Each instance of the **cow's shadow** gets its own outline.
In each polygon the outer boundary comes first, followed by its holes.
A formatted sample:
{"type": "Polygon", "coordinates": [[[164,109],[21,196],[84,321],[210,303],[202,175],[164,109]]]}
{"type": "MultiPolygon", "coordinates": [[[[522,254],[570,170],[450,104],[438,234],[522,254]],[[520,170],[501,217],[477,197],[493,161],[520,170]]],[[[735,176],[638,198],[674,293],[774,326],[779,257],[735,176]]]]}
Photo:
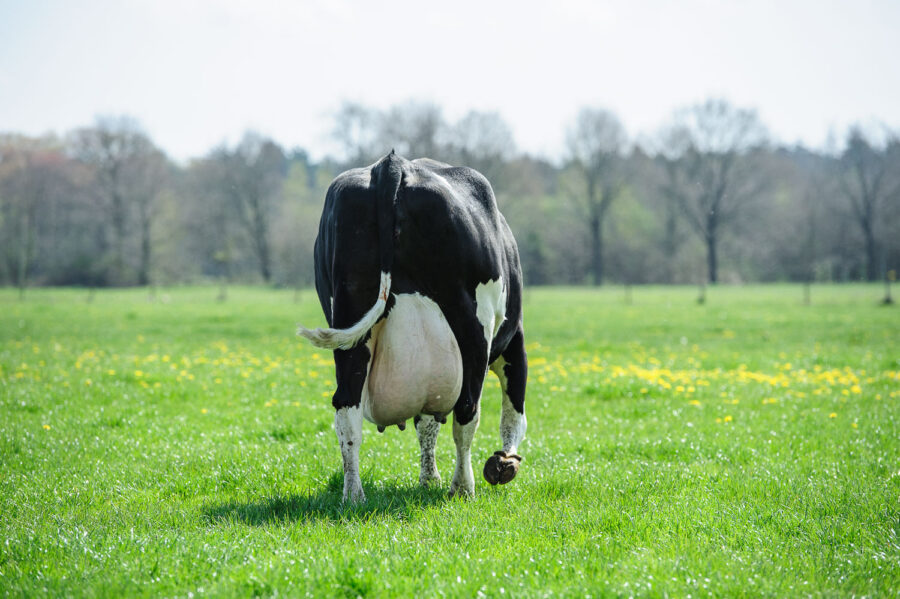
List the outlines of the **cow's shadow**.
{"type": "Polygon", "coordinates": [[[257,526],[266,526],[280,523],[325,520],[344,522],[365,519],[374,514],[404,520],[427,506],[448,502],[447,489],[443,487],[425,489],[416,483],[405,485],[390,481],[378,484],[364,478],[363,485],[367,499],[363,504],[353,505],[342,500],[343,473],[337,471],[321,489],[308,492],[280,495],[248,501],[234,501],[209,505],[202,508],[203,519],[213,526],[236,522],[257,526]]]}

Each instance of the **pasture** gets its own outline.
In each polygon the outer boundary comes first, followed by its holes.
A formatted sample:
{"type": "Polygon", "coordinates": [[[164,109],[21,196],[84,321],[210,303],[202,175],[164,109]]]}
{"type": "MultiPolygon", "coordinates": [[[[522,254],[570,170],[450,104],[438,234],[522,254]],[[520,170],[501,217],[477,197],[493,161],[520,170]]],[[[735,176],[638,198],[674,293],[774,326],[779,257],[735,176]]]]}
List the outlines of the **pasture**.
{"type": "Polygon", "coordinates": [[[507,486],[491,487],[479,476],[485,459],[499,447],[500,392],[495,377],[488,375],[473,453],[477,496],[471,500],[446,499],[455,457],[450,425],[441,430],[437,451],[442,489],[419,489],[416,432],[365,426],[360,460],[368,503],[358,507],[341,505],[341,460],[332,426],[332,358],[294,336],[295,323],[323,324],[315,293],[237,288],[220,304],[211,288],[161,290],[151,303],[145,290],[99,291],[91,302],[83,290],[30,290],[22,303],[12,289],[0,292],[0,595],[21,596],[505,596],[896,596],[900,591],[900,317],[897,307],[879,307],[879,286],[813,287],[812,306],[804,306],[797,286],[717,287],[699,307],[693,288],[635,288],[627,305],[621,288],[527,290],[524,320],[530,369],[526,408],[529,424],[519,476],[507,486]]]}

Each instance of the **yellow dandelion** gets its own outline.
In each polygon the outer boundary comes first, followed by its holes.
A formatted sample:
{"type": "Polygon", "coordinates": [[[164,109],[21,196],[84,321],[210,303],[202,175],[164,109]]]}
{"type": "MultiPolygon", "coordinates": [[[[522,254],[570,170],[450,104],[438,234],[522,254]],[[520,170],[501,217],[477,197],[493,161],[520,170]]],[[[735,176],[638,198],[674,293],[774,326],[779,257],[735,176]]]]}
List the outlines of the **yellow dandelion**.
{"type": "Polygon", "coordinates": [[[201,411],[201,414],[207,414],[208,412],[209,411],[205,408],[203,408],[199,411],[201,411]]]}
{"type": "Polygon", "coordinates": [[[700,406],[701,404],[701,402],[699,400],[693,399],[688,402],[692,405],[696,406],[700,406]]]}
{"type": "Polygon", "coordinates": [[[50,430],[51,428],[52,427],[48,424],[44,424],[43,427],[44,430],[50,430]]]}
{"type": "Polygon", "coordinates": [[[851,427],[855,429],[859,427],[858,426],[856,422],[852,422],[854,423],[851,423],[851,427]]]}
{"type": "Polygon", "coordinates": [[[85,385],[90,386],[92,385],[92,380],[89,378],[84,381],[84,383],[85,385]]]}
{"type": "Polygon", "coordinates": [[[141,378],[143,375],[144,374],[142,370],[135,370],[134,372],[134,376],[138,378],[141,378]]]}
{"type": "Polygon", "coordinates": [[[324,391],[321,393],[322,397],[328,397],[332,394],[328,391],[324,391]]]}
{"type": "Polygon", "coordinates": [[[721,417],[718,417],[715,419],[716,423],[722,423],[723,421],[721,417]]]}
{"type": "Polygon", "coordinates": [[[832,419],[837,417],[837,413],[836,412],[832,412],[828,415],[830,419],[831,417],[832,419]]]}
{"type": "Polygon", "coordinates": [[[724,418],[724,422],[731,422],[733,419],[734,418],[730,415],[726,415],[724,418]]]}
{"type": "Polygon", "coordinates": [[[861,387],[857,384],[851,387],[850,391],[854,394],[861,394],[862,392],[861,387]]]}

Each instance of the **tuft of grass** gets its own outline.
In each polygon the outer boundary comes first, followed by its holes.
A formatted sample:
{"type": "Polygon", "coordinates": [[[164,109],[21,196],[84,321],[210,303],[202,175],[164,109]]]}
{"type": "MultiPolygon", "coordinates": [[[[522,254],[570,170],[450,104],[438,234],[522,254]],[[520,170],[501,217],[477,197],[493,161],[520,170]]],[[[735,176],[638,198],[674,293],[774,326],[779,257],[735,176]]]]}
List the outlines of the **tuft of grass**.
{"type": "MultiPolygon", "coordinates": [[[[695,288],[634,288],[628,305],[618,289],[530,289],[526,295],[526,337],[531,369],[526,404],[529,426],[519,477],[507,486],[493,487],[479,479],[474,500],[450,500],[445,496],[456,458],[449,425],[441,432],[436,455],[444,486],[419,488],[416,433],[365,427],[361,456],[367,503],[355,507],[341,502],[343,478],[333,428],[331,356],[293,337],[294,322],[322,323],[314,294],[248,288],[233,289],[224,303],[208,288],[167,289],[151,304],[142,290],[87,291],[34,289],[22,303],[14,290],[0,290],[0,591],[5,595],[127,596],[471,596],[640,595],[708,596],[897,595],[900,584],[899,476],[900,322],[892,308],[878,308],[879,287],[866,285],[815,288],[812,306],[804,306],[799,286],[710,287],[704,306],[695,304],[695,288]]],[[[499,384],[489,374],[473,454],[476,472],[499,445],[499,384]]]]}

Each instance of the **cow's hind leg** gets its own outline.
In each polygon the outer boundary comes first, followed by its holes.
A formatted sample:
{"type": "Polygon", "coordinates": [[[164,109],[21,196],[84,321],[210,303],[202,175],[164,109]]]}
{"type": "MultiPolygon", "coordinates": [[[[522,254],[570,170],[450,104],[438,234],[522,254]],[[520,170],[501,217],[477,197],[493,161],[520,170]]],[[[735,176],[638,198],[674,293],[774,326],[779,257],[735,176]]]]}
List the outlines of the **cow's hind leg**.
{"type": "Polygon", "coordinates": [[[469,421],[463,424],[459,415],[455,412],[453,424],[453,435],[457,453],[457,459],[449,493],[450,497],[457,496],[474,496],[475,482],[471,462],[471,445],[479,423],[480,415],[480,407],[476,404],[474,417],[469,421]]]}
{"type": "Polygon", "coordinates": [[[454,408],[453,435],[457,452],[457,461],[450,487],[450,496],[474,496],[475,484],[471,463],[471,445],[479,423],[481,392],[487,370],[489,340],[485,338],[484,328],[476,317],[474,303],[468,298],[471,304],[466,306],[464,298],[457,311],[445,311],[460,347],[463,365],[463,378],[460,396],[454,408]]]}
{"type": "Polygon", "coordinates": [[[508,483],[516,476],[522,458],[517,454],[518,447],[525,435],[527,424],[524,408],[525,389],[527,376],[527,359],[525,350],[523,332],[520,327],[506,349],[490,367],[500,379],[502,392],[502,405],[500,431],[502,450],[498,451],[487,460],[483,473],[486,480],[492,485],[508,483]]]}
{"type": "Polygon", "coordinates": [[[365,382],[370,354],[366,346],[359,346],[350,350],[335,350],[334,355],[336,368],[337,388],[333,398],[333,405],[336,410],[334,426],[339,443],[343,462],[344,480],[343,499],[356,503],[365,501],[365,495],[362,487],[359,469],[359,453],[362,437],[362,423],[361,396],[365,382]]]}
{"type": "Polygon", "coordinates": [[[417,436],[420,446],[420,474],[419,481],[422,486],[427,487],[433,484],[440,485],[441,478],[436,466],[435,453],[435,447],[441,424],[432,416],[423,414],[415,417],[414,421],[417,436]]]}

